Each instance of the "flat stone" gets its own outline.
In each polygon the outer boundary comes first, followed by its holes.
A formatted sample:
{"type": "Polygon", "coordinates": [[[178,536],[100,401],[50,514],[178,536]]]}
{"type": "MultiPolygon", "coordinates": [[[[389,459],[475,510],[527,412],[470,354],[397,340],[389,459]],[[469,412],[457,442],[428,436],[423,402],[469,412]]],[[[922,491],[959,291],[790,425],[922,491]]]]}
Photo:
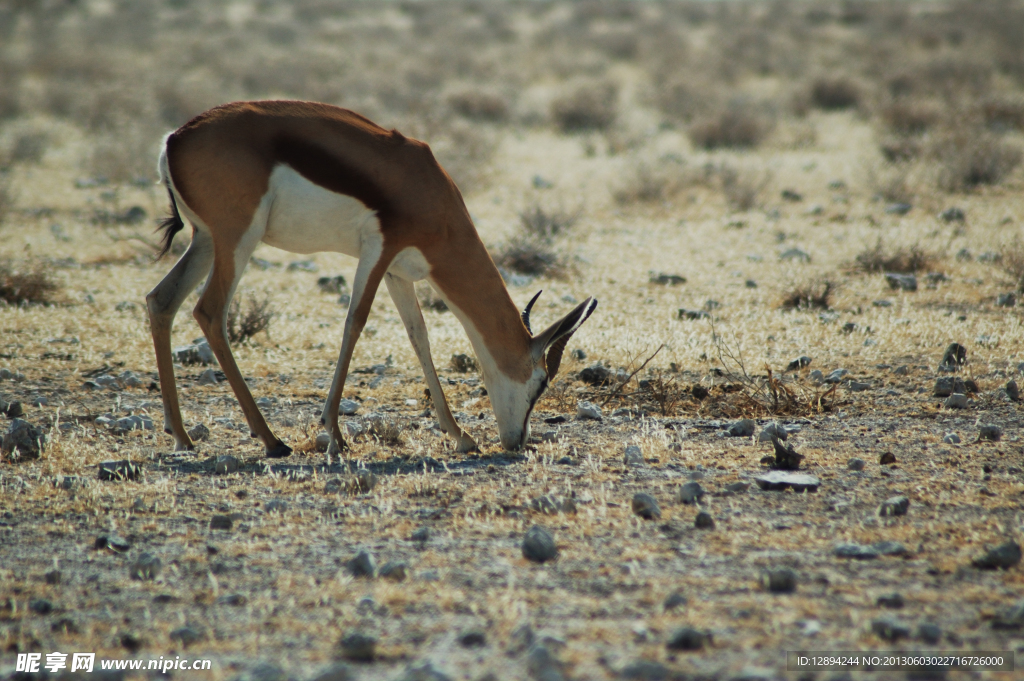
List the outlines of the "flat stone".
{"type": "Polygon", "coordinates": [[[742,419],[731,424],[726,430],[727,434],[732,437],[749,437],[754,435],[756,428],[756,422],[751,419],[742,419]]]}
{"type": "Polygon", "coordinates": [[[894,541],[881,541],[871,544],[870,549],[883,556],[904,556],[910,553],[902,543],[894,541]]]}
{"type": "Polygon", "coordinates": [[[966,409],[969,405],[968,399],[966,395],[959,393],[953,393],[943,401],[943,407],[949,409],[966,409]]]}
{"type": "Polygon", "coordinates": [[[217,385],[219,382],[213,369],[208,369],[202,372],[198,380],[198,385],[202,386],[217,385]]]}
{"type": "Polygon", "coordinates": [[[907,291],[913,292],[918,290],[918,284],[916,276],[912,274],[886,273],[885,276],[886,281],[891,289],[907,291]]]}
{"type": "Polygon", "coordinates": [[[580,401],[577,406],[577,418],[585,420],[602,420],[602,411],[600,407],[588,401],[580,401]]]}
{"type": "Polygon", "coordinates": [[[820,485],[820,479],[808,474],[783,471],[771,471],[757,476],[753,479],[761,490],[783,490],[790,488],[797,492],[816,492],[820,485]]]}
{"type": "Polygon", "coordinates": [[[907,514],[910,504],[910,500],[905,496],[894,496],[889,498],[880,505],[878,514],[881,516],[901,516],[907,514]]]}
{"type": "Polygon", "coordinates": [[[688,601],[687,597],[682,593],[678,591],[674,591],[664,600],[663,605],[664,610],[669,611],[674,610],[677,608],[687,605],[688,601]]]}
{"type": "Polygon", "coordinates": [[[397,677],[396,681],[452,681],[451,677],[436,669],[430,661],[414,664],[407,667],[405,671],[401,676],[397,677]]]}
{"type": "Polygon", "coordinates": [[[640,447],[635,445],[630,445],[625,448],[624,457],[624,464],[628,466],[640,467],[645,465],[645,461],[640,447]]]}
{"type": "Polygon", "coordinates": [[[137,480],[141,473],[141,467],[137,464],[127,460],[111,461],[99,463],[98,476],[100,480],[112,481],[137,480]]]}
{"type": "Polygon", "coordinates": [[[876,600],[876,606],[894,609],[899,609],[904,607],[905,603],[904,599],[900,593],[892,593],[879,596],[876,600]]]}
{"type": "Polygon", "coordinates": [[[978,441],[991,441],[995,442],[1001,440],[1002,434],[1002,428],[993,424],[987,424],[979,426],[979,432],[978,441]]]}
{"type": "Polygon", "coordinates": [[[961,439],[959,435],[955,433],[948,433],[943,437],[943,442],[947,444],[961,444],[961,439]]]}
{"type": "Polygon", "coordinates": [[[865,469],[866,464],[865,460],[855,457],[848,460],[847,465],[848,469],[854,471],[861,471],[865,469]]]}
{"type": "Polygon", "coordinates": [[[486,633],[479,630],[472,630],[460,635],[457,640],[462,647],[469,648],[474,648],[485,647],[487,643],[486,633]]]}
{"type": "Polygon", "coordinates": [[[210,530],[231,530],[233,526],[233,521],[231,516],[223,514],[216,514],[211,517],[209,524],[210,530]]]}
{"type": "Polygon", "coordinates": [[[1024,629],[1024,599],[1017,604],[997,614],[992,623],[992,628],[1000,630],[1019,630],[1024,629]]]}
{"type": "Polygon", "coordinates": [[[918,627],[916,631],[915,638],[931,645],[937,644],[941,641],[942,635],[942,631],[940,627],[932,623],[922,622],[918,627]]]}
{"type": "Polygon", "coordinates": [[[347,399],[341,399],[339,405],[339,415],[344,415],[348,416],[355,415],[358,411],[360,407],[360,403],[347,399]]]}
{"type": "Polygon", "coordinates": [[[758,442],[771,442],[773,436],[780,440],[784,440],[788,439],[789,433],[785,427],[776,422],[771,422],[762,429],[757,438],[758,442]]]}
{"type": "Polygon", "coordinates": [[[866,560],[877,559],[879,552],[872,547],[854,543],[842,543],[834,546],[832,552],[834,556],[841,558],[846,558],[860,560],[866,560]]]}
{"type": "Polygon", "coordinates": [[[407,577],[407,563],[400,561],[389,561],[381,567],[378,574],[382,578],[397,582],[405,581],[407,577]]]}
{"type": "Polygon", "coordinates": [[[843,378],[849,374],[848,370],[844,368],[840,368],[832,371],[823,380],[824,383],[831,384],[837,384],[841,382],[843,378]]]}
{"type": "Polygon", "coordinates": [[[911,633],[910,628],[897,620],[887,617],[874,619],[871,624],[871,629],[874,634],[884,640],[890,642],[894,642],[904,638],[909,638],[911,633]]]}
{"type": "Polygon", "coordinates": [[[669,681],[674,678],[674,674],[666,667],[658,662],[643,660],[630,663],[619,672],[619,678],[630,681],[669,681]]]}
{"type": "Polygon", "coordinates": [[[982,555],[972,560],[972,565],[977,568],[982,569],[1007,569],[1021,563],[1022,553],[1021,548],[1016,542],[1011,540],[999,546],[988,550],[982,555]]]}

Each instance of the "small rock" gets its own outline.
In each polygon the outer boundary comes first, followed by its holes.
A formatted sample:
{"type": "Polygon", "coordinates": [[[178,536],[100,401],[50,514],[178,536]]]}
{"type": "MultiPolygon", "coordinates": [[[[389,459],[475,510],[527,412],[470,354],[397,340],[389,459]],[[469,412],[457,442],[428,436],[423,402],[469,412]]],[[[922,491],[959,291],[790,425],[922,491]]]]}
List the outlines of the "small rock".
{"type": "Polygon", "coordinates": [[[358,411],[360,407],[359,403],[355,401],[347,399],[342,399],[339,403],[339,415],[344,415],[348,416],[355,415],[358,411]]]}
{"type": "Polygon", "coordinates": [[[130,575],[132,579],[147,581],[154,580],[159,574],[162,568],[162,563],[159,557],[147,552],[143,552],[132,565],[130,569],[130,575]]]}
{"type": "Polygon", "coordinates": [[[463,373],[476,372],[478,368],[475,358],[472,357],[466,354],[454,354],[451,358],[450,362],[451,366],[456,372],[463,373]]]}
{"type": "Polygon", "coordinates": [[[875,307],[883,308],[887,308],[892,306],[892,301],[884,299],[880,299],[878,300],[874,300],[871,304],[875,307]]]}
{"type": "Polygon", "coordinates": [[[202,442],[208,440],[210,434],[210,430],[206,425],[199,423],[191,429],[187,431],[189,438],[194,442],[202,442]]]}
{"type": "Polygon", "coordinates": [[[933,392],[936,397],[946,397],[956,393],[962,394],[966,394],[967,390],[966,383],[961,379],[957,377],[941,377],[937,379],[933,392]]]}
{"type": "Polygon", "coordinates": [[[599,387],[613,383],[613,376],[609,369],[599,364],[595,364],[580,371],[578,375],[579,380],[592,386],[599,387]]]}
{"type": "Polygon", "coordinates": [[[671,611],[683,606],[687,605],[688,601],[687,597],[682,593],[678,591],[674,591],[668,596],[666,598],[663,603],[663,607],[665,611],[671,611]]]}
{"type": "Polygon", "coordinates": [[[938,368],[939,371],[954,371],[966,364],[967,358],[967,350],[963,345],[954,342],[947,347],[938,368]]]}
{"type": "Polygon", "coordinates": [[[906,365],[901,365],[893,369],[893,374],[901,376],[905,376],[909,374],[909,367],[906,365]]]}
{"type": "Polygon", "coordinates": [[[376,574],[376,564],[373,555],[367,551],[363,550],[358,553],[355,557],[349,560],[346,564],[346,570],[354,577],[362,577],[373,578],[376,574]]]}
{"type": "Polygon", "coordinates": [[[789,189],[784,189],[781,193],[781,197],[782,199],[794,202],[799,202],[803,200],[803,196],[797,192],[793,190],[789,189]]]}
{"type": "Polygon", "coordinates": [[[910,504],[910,500],[905,496],[892,496],[882,503],[879,508],[878,514],[881,516],[902,516],[907,514],[910,504]]]}
{"type": "Polygon", "coordinates": [[[979,426],[979,430],[978,441],[989,441],[996,442],[1001,440],[1002,434],[1002,428],[993,424],[988,424],[979,426]]]}
{"type": "Polygon", "coordinates": [[[996,300],[996,306],[1012,308],[1016,305],[1016,295],[1013,293],[1005,293],[1001,294],[998,294],[996,300]]]}
{"type": "Polygon", "coordinates": [[[759,434],[757,440],[759,442],[771,442],[774,437],[780,440],[784,440],[788,439],[789,433],[787,429],[776,422],[770,422],[759,434]]]}
{"type": "Polygon", "coordinates": [[[797,260],[804,263],[807,263],[811,261],[811,256],[806,252],[798,248],[790,248],[779,255],[779,260],[786,261],[797,260]]]}
{"type": "Polygon", "coordinates": [[[667,650],[682,651],[693,651],[702,649],[705,645],[711,642],[711,633],[687,626],[675,630],[666,644],[667,650]]]}
{"type": "Polygon", "coordinates": [[[908,203],[897,202],[887,205],[883,211],[887,214],[899,215],[901,216],[906,214],[912,209],[912,205],[908,203]]]}
{"type": "Polygon", "coordinates": [[[895,455],[891,452],[887,451],[880,455],[879,460],[879,465],[891,465],[896,464],[897,461],[895,455]]]}
{"type": "Polygon", "coordinates": [[[535,681],[565,681],[565,677],[562,671],[562,665],[546,645],[538,644],[529,649],[526,664],[528,675],[535,681]]]}
{"type": "Polygon", "coordinates": [[[756,422],[751,419],[742,419],[735,422],[726,429],[727,434],[732,437],[749,437],[753,435],[756,429],[756,422]]]}
{"type": "Polygon", "coordinates": [[[872,547],[850,542],[838,544],[833,547],[833,556],[841,558],[846,558],[858,560],[870,560],[878,558],[879,553],[872,547]]]}
{"type": "Polygon", "coordinates": [[[880,638],[889,642],[894,642],[904,638],[909,638],[911,633],[909,627],[894,619],[887,617],[873,620],[871,624],[872,631],[880,638]]]}
{"type": "Polygon", "coordinates": [[[123,460],[119,461],[109,461],[99,464],[98,474],[99,480],[112,481],[137,480],[141,473],[141,466],[128,460],[123,460]]]}
{"type": "Polygon", "coordinates": [[[905,606],[905,602],[901,594],[897,593],[883,595],[878,597],[876,601],[877,606],[894,609],[899,609],[905,606]]]}
{"type": "Polygon", "coordinates": [[[658,519],[662,516],[659,505],[654,497],[645,493],[636,493],[632,499],[632,509],[635,515],[647,520],[658,519]]]}
{"type": "Polygon", "coordinates": [[[1020,401],[1021,397],[1020,391],[1018,385],[1014,380],[1009,380],[1006,384],[1004,389],[1007,395],[1011,400],[1015,401],[1020,401]]]}
{"type": "Polygon", "coordinates": [[[732,483],[728,484],[724,489],[726,493],[733,494],[740,494],[745,492],[750,488],[750,483],[739,481],[732,483]]]}
{"type": "Polygon", "coordinates": [[[147,505],[142,497],[135,498],[131,507],[131,511],[134,513],[145,513],[148,509],[147,505]]]}
{"type": "Polygon", "coordinates": [[[357,470],[350,480],[350,488],[353,493],[368,493],[374,489],[378,481],[377,477],[373,472],[368,469],[363,468],[357,470]]]}
{"type": "Polygon", "coordinates": [[[984,569],[1007,569],[1016,565],[1021,562],[1022,554],[1021,548],[1015,541],[1011,540],[997,547],[990,549],[984,554],[979,557],[972,560],[972,564],[975,568],[984,569]]]}
{"type": "Polygon", "coordinates": [[[425,544],[430,538],[431,532],[429,527],[420,527],[411,534],[410,539],[421,544],[425,544]]]}
{"type": "Polygon", "coordinates": [[[685,504],[699,504],[706,492],[698,482],[692,481],[681,486],[678,495],[679,502],[685,504]]]}
{"type": "Polygon", "coordinates": [[[947,444],[961,444],[961,439],[959,435],[955,433],[947,433],[943,439],[943,442],[947,444]]]}
{"type": "Polygon", "coordinates": [[[677,318],[681,320],[689,320],[693,321],[695,320],[710,319],[711,315],[707,312],[703,310],[693,310],[682,308],[677,310],[677,318]]]}
{"type": "Polygon", "coordinates": [[[645,465],[645,461],[640,447],[635,445],[631,445],[626,447],[624,455],[624,465],[637,467],[645,465]]]}
{"type": "Polygon", "coordinates": [[[477,648],[486,646],[486,633],[479,630],[474,630],[461,634],[457,639],[460,645],[466,648],[477,648]]]}
{"type": "Polygon", "coordinates": [[[233,526],[233,521],[230,515],[218,514],[212,516],[209,523],[209,530],[231,530],[233,526]]]}
{"type": "Polygon", "coordinates": [[[860,471],[864,470],[866,463],[863,459],[858,458],[854,457],[854,458],[849,459],[847,465],[849,470],[856,471],[860,471]]]}
{"type": "Polygon", "coordinates": [[[331,294],[339,294],[348,289],[345,277],[341,275],[337,275],[332,277],[326,276],[318,278],[317,285],[321,292],[331,294]]]}
{"type": "Polygon", "coordinates": [[[904,556],[909,553],[903,545],[898,542],[877,542],[871,545],[871,549],[875,551],[881,556],[904,556]]]}
{"type": "Polygon", "coordinates": [[[398,677],[396,681],[453,681],[450,677],[435,668],[430,661],[408,666],[402,676],[398,677]]]}
{"type": "Polygon", "coordinates": [[[108,549],[116,553],[124,553],[129,550],[131,546],[129,542],[115,534],[101,535],[97,537],[94,543],[94,548],[98,550],[108,549]]]}
{"type": "Polygon", "coordinates": [[[203,371],[198,380],[198,385],[202,386],[217,385],[219,382],[213,369],[208,369],[203,371]]]}
{"type": "Polygon", "coordinates": [[[28,422],[15,418],[11,423],[0,444],[0,451],[4,456],[12,455],[12,459],[17,460],[38,459],[46,446],[46,435],[28,422]]]}
{"type": "Polygon", "coordinates": [[[809,380],[815,385],[819,385],[824,382],[825,378],[823,372],[817,369],[811,371],[808,375],[809,380]]]}
{"type": "Polygon", "coordinates": [[[715,522],[712,516],[707,511],[700,511],[696,516],[694,522],[694,528],[702,530],[711,530],[715,529],[715,522]]]}
{"type": "Polygon", "coordinates": [[[960,207],[950,207],[938,214],[938,219],[944,222],[965,222],[965,213],[960,207]]]}
{"type": "Polygon", "coordinates": [[[216,474],[223,475],[233,473],[239,471],[240,462],[236,457],[229,455],[220,455],[215,458],[215,462],[214,470],[216,474]]]}
{"type": "Polygon", "coordinates": [[[315,447],[317,452],[323,453],[327,451],[329,447],[331,438],[330,434],[326,432],[319,432],[315,439],[315,447]]]}
{"type": "Polygon", "coordinates": [[[793,445],[783,445],[779,438],[773,437],[772,439],[775,455],[774,461],[770,467],[776,470],[784,470],[791,471],[798,470],[803,456],[795,451],[793,445]]]}
{"type": "Polygon", "coordinates": [[[379,571],[379,577],[397,582],[405,581],[407,574],[407,563],[399,561],[389,561],[382,566],[379,571]]]}
{"type": "Polygon", "coordinates": [[[265,512],[270,513],[278,512],[279,513],[287,512],[288,506],[287,502],[278,499],[274,499],[266,503],[264,507],[265,512]]]}
{"type": "Polygon", "coordinates": [[[339,643],[339,653],[342,658],[352,661],[361,662],[372,662],[375,657],[375,648],[377,641],[376,637],[358,632],[354,632],[348,634],[341,639],[339,643]]]}
{"type": "Polygon", "coordinates": [[[29,600],[29,610],[37,614],[44,615],[50,614],[54,609],[52,602],[43,598],[29,600]]]}
{"type": "Polygon", "coordinates": [[[60,570],[55,569],[45,573],[44,578],[45,582],[50,585],[57,585],[61,584],[62,580],[62,574],[60,570]]]}
{"type": "Polygon", "coordinates": [[[580,401],[577,406],[577,418],[581,419],[598,420],[598,421],[602,420],[602,412],[600,407],[588,401],[580,401]]]}
{"type": "Polygon", "coordinates": [[[943,401],[944,408],[951,409],[964,409],[968,407],[968,399],[966,395],[959,393],[953,393],[943,401]]]}
{"type": "Polygon", "coordinates": [[[671,274],[659,273],[650,275],[649,283],[653,284],[667,286],[676,286],[687,283],[687,279],[681,275],[671,274]]]}
{"type": "Polygon", "coordinates": [[[861,382],[850,380],[846,385],[847,389],[851,392],[863,392],[868,390],[872,387],[870,383],[861,382]]]}
{"type": "Polygon", "coordinates": [[[575,501],[570,497],[560,497],[552,495],[542,495],[542,496],[531,499],[528,506],[531,510],[549,515],[555,515],[561,512],[569,514],[577,511],[575,501]]]}
{"type": "Polygon", "coordinates": [[[202,338],[194,340],[191,345],[174,349],[172,354],[175,362],[185,365],[193,365],[200,364],[205,365],[216,364],[216,358],[206,339],[202,338]]]}
{"type": "Polygon", "coordinates": [[[292,272],[298,271],[314,273],[318,271],[317,265],[312,260],[303,260],[301,261],[294,261],[289,263],[287,267],[287,271],[292,272]]]}
{"type": "Polygon", "coordinates": [[[828,376],[823,379],[823,382],[829,384],[839,384],[845,376],[849,374],[848,370],[844,368],[840,368],[832,371],[828,376]]]}
{"type": "Polygon", "coordinates": [[[660,663],[646,660],[640,660],[629,664],[620,671],[618,678],[627,680],[638,681],[669,681],[675,677],[669,669],[660,663]]]}
{"type": "Polygon", "coordinates": [[[242,607],[248,603],[248,598],[244,595],[235,593],[222,596],[217,599],[216,604],[223,605],[234,607],[242,607]]]}
{"type": "Polygon", "coordinates": [[[1024,600],[1015,605],[997,614],[992,623],[992,628],[1002,630],[1019,630],[1024,629],[1024,600]]]}
{"type": "Polygon", "coordinates": [[[787,366],[787,371],[795,371],[808,366],[813,362],[812,358],[808,356],[800,356],[790,362],[787,366]]]}
{"type": "Polygon", "coordinates": [[[336,663],[331,665],[314,677],[311,681],[356,681],[356,677],[349,667],[343,663],[336,663]]]}
{"type": "Polygon", "coordinates": [[[772,471],[755,477],[754,480],[760,489],[779,491],[791,488],[796,492],[816,492],[820,485],[820,479],[809,474],[780,471],[772,471]]]}
{"type": "Polygon", "coordinates": [[[184,626],[170,632],[169,637],[172,641],[178,641],[183,647],[187,647],[201,641],[205,636],[204,632],[199,628],[191,626],[184,626]]]}
{"type": "Polygon", "coordinates": [[[510,656],[515,656],[520,654],[528,649],[534,644],[535,635],[533,630],[529,623],[524,623],[515,628],[510,634],[506,652],[510,656]]]}
{"type": "Polygon", "coordinates": [[[538,525],[534,525],[526,534],[522,543],[522,553],[525,558],[533,562],[542,563],[556,559],[558,555],[558,550],[553,538],[547,530],[538,525]]]}
{"type": "Polygon", "coordinates": [[[885,276],[886,281],[891,289],[907,291],[917,291],[918,284],[916,276],[912,274],[886,273],[885,276]]]}
{"type": "Polygon", "coordinates": [[[918,627],[915,636],[915,638],[931,645],[937,644],[941,641],[942,635],[942,631],[940,627],[932,623],[921,623],[918,627]]]}
{"type": "Polygon", "coordinates": [[[765,570],[761,575],[761,585],[767,591],[774,593],[792,593],[796,591],[797,585],[797,576],[794,570],[787,567],[765,570]]]}

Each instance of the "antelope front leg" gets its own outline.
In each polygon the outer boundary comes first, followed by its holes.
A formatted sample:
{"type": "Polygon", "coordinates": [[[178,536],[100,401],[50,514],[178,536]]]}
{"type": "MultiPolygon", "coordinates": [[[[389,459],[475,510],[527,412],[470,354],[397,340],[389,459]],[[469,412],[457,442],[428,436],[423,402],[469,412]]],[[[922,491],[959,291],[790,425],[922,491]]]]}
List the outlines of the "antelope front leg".
{"type": "Polygon", "coordinates": [[[327,427],[331,437],[327,455],[338,455],[346,445],[338,424],[340,402],[354,347],[364,327],[381,279],[388,266],[384,262],[382,238],[364,241],[363,249],[353,281],[351,301],[346,320],[339,359],[336,370],[321,418],[321,423],[327,427]]]}
{"type": "Polygon", "coordinates": [[[477,446],[473,438],[458,425],[451,412],[437,376],[430,352],[428,332],[416,297],[413,283],[388,273],[385,280],[389,293],[397,308],[422,368],[441,429],[457,440],[457,452],[463,453],[475,450],[477,446]]]}

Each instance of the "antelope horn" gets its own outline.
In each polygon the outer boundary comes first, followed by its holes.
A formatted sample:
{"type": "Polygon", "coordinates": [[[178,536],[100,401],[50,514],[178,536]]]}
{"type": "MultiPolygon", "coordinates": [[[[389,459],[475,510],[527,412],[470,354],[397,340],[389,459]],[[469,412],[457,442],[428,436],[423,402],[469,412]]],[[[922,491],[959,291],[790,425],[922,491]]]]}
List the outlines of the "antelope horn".
{"type": "Polygon", "coordinates": [[[540,290],[528,303],[521,315],[523,321],[529,333],[532,335],[532,331],[530,323],[530,311],[541,294],[543,290],[540,290]]]}

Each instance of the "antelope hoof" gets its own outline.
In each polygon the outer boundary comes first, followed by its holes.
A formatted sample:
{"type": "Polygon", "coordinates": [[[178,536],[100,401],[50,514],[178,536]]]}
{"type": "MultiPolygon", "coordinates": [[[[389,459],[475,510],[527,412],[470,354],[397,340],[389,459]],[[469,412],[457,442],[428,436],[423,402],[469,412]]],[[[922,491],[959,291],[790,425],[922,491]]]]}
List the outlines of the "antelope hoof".
{"type": "Polygon", "coordinates": [[[348,448],[347,444],[344,439],[338,440],[332,438],[327,451],[328,456],[340,456],[342,451],[348,448]]]}
{"type": "Polygon", "coordinates": [[[186,439],[185,441],[176,441],[174,451],[195,451],[195,445],[190,440],[186,439]]]}
{"type": "Polygon", "coordinates": [[[286,445],[282,442],[278,442],[278,444],[271,449],[267,451],[267,458],[284,458],[290,456],[292,453],[292,448],[286,445]]]}
{"type": "Polygon", "coordinates": [[[456,450],[459,453],[467,453],[473,451],[478,450],[478,446],[472,437],[464,431],[457,438],[458,442],[456,450]]]}

